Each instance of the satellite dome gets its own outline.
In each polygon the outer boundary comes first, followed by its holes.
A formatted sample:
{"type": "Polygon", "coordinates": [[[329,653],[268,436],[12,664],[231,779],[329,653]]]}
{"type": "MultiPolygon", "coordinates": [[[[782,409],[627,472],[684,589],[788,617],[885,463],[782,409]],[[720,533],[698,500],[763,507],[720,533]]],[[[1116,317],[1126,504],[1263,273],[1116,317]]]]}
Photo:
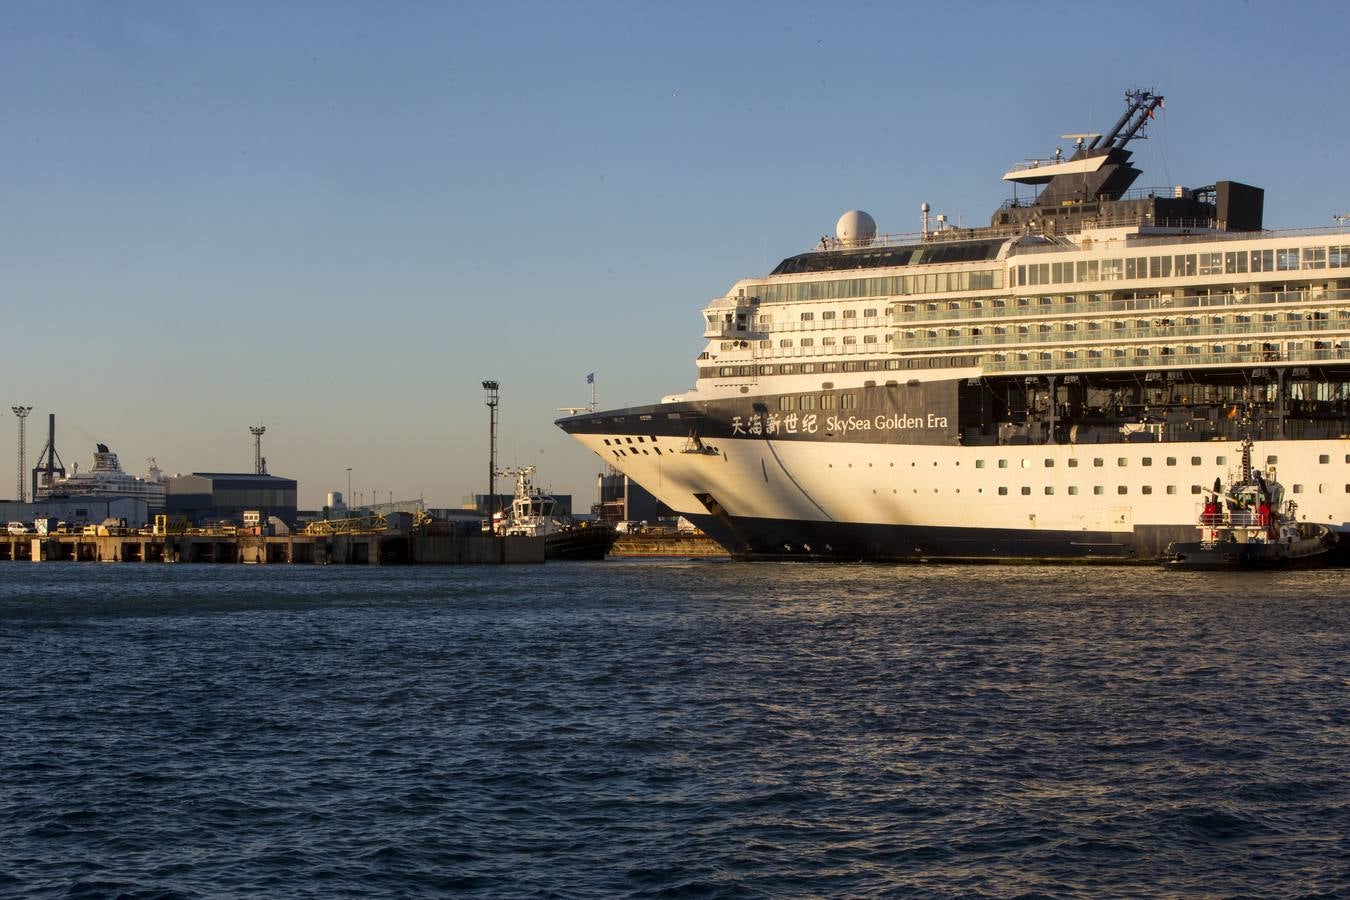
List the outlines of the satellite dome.
{"type": "Polygon", "coordinates": [[[838,220],[836,226],[836,238],[845,245],[865,246],[871,243],[876,236],[876,224],[873,218],[866,212],[854,209],[844,213],[838,220]]]}

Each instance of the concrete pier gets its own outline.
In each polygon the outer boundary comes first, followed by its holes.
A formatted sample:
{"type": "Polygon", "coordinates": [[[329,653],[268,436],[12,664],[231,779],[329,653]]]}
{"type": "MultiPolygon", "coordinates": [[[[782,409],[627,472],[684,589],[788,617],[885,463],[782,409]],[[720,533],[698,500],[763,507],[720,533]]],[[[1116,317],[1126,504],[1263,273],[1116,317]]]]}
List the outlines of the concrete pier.
{"type": "Polygon", "coordinates": [[[387,533],[360,534],[263,536],[246,534],[104,535],[63,534],[43,535],[0,535],[0,561],[194,563],[388,565],[395,564],[523,564],[544,562],[544,538],[502,537],[487,535],[438,535],[387,533]]]}

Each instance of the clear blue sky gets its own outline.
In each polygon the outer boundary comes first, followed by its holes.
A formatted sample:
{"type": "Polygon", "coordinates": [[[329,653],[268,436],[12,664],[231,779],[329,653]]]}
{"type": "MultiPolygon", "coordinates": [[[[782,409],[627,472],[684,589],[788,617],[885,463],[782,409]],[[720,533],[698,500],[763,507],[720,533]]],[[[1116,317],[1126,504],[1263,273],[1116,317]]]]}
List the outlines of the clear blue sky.
{"type": "Polygon", "coordinates": [[[485,487],[487,415],[479,382],[501,380],[501,462],[539,465],[541,480],[589,505],[599,462],[551,425],[558,407],[585,404],[594,370],[603,407],[650,401],[692,385],[704,302],[811,244],[849,207],[871,211],[883,231],[915,231],[921,201],[966,223],[982,223],[1007,194],[998,176],[1020,158],[1051,153],[1060,133],[1104,129],[1120,114],[1125,87],[1156,87],[1168,106],[1135,156],[1146,171],[1138,186],[1236,179],[1265,187],[1268,226],[1324,225],[1350,208],[1345,166],[1348,7],[1342,3],[774,3],[163,3],[7,3],[0,41],[0,270],[5,427],[0,472],[14,472],[14,403],[33,404],[28,463],[42,445],[46,412],[57,412],[61,453],[87,468],[95,440],[107,441],[135,473],[151,455],[169,472],[250,469],[250,423],[264,422],[271,471],[299,479],[302,505],[321,505],[324,490],[344,489],[349,465],[355,489],[449,505],[485,487]]]}

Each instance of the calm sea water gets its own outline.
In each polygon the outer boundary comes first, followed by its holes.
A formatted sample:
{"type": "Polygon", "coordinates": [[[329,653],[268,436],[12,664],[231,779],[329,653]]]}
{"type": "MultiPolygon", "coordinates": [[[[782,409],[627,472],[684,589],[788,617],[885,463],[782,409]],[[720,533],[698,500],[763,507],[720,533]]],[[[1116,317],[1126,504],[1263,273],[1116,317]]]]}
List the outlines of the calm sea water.
{"type": "Polygon", "coordinates": [[[879,895],[1052,896],[1155,895],[1346,896],[1350,875],[1350,571],[1207,577],[1142,569],[841,566],[648,562],[501,568],[243,567],[3,563],[0,579],[0,894],[30,896],[868,896],[879,895]]]}

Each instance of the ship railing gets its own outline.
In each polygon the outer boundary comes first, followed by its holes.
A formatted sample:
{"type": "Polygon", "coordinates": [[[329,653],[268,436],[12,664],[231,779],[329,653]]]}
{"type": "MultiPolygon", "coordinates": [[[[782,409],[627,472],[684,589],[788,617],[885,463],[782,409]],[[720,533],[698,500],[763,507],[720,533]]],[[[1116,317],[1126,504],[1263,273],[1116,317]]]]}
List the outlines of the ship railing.
{"type": "Polygon", "coordinates": [[[1199,337],[1219,339],[1257,335],[1274,340],[1287,336],[1325,333],[1328,341],[1350,343],[1343,333],[1350,328],[1350,318],[1337,322],[1327,319],[1293,321],[1183,325],[1161,325],[1134,328],[995,334],[908,337],[902,333],[895,336],[892,343],[898,350],[938,348],[1062,344],[1095,344],[1106,346],[1143,340],[1160,341],[1199,337]]]}
{"type": "Polygon", "coordinates": [[[1275,292],[1235,292],[1202,296],[1176,296],[1122,300],[1015,304],[1011,298],[1004,298],[1009,305],[950,310],[904,309],[909,305],[918,306],[923,304],[899,299],[891,303],[889,320],[892,324],[902,325],[908,322],[1021,317],[1035,317],[1095,314],[1106,312],[1139,312],[1164,313],[1187,309],[1297,303],[1324,303],[1350,300],[1350,290],[1313,289],[1275,292]]]}
{"type": "Polygon", "coordinates": [[[1066,357],[1015,359],[1000,360],[985,356],[979,364],[985,373],[1027,372],[1070,372],[1088,369],[1128,369],[1151,370],[1204,366],[1263,364],[1274,362],[1311,362],[1350,359],[1350,350],[1313,350],[1305,349],[1273,354],[1260,351],[1188,354],[1140,357],[1066,357]]]}
{"type": "MultiPolygon", "coordinates": [[[[914,245],[925,243],[1024,236],[1072,236],[1087,230],[1141,227],[1199,231],[1195,234],[1171,234],[1164,236],[1130,236],[1130,247],[1165,244],[1343,234],[1350,234],[1350,223],[1290,229],[1265,229],[1258,231],[1222,231],[1223,222],[1211,217],[1158,218],[1145,214],[1119,216],[1092,216],[1057,219],[1052,228],[1046,229],[1034,223],[992,226],[951,226],[920,232],[879,234],[868,242],[846,242],[826,237],[808,252],[850,251],[869,248],[914,245]]],[[[1012,252],[1018,255],[1029,253],[1065,252],[1064,245],[1018,245],[1012,252]]],[[[1036,202],[1018,201],[1017,207],[1034,207],[1036,202]]],[[[1000,209],[1008,209],[1013,202],[1009,199],[1000,209]]]]}

